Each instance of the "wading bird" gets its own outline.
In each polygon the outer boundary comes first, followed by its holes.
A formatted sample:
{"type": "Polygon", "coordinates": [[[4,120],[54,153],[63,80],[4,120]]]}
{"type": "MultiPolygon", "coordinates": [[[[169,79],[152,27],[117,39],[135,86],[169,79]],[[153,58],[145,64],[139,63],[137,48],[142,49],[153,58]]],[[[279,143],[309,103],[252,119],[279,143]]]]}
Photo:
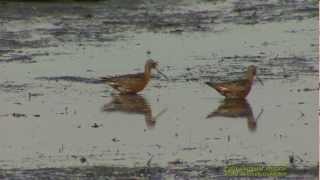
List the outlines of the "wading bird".
{"type": "Polygon", "coordinates": [[[143,90],[146,86],[150,80],[151,76],[151,70],[154,69],[168,80],[168,77],[165,75],[157,68],[158,64],[157,62],[151,59],[150,59],[146,61],[143,73],[130,74],[124,75],[112,76],[106,77],[102,77],[100,78],[101,80],[109,85],[116,90],[120,92],[120,94],[135,94],[143,90]]]}
{"type": "Polygon", "coordinates": [[[207,85],[213,88],[219,92],[220,94],[224,96],[228,99],[245,99],[246,97],[249,93],[251,89],[253,81],[255,78],[256,77],[259,82],[263,85],[261,79],[257,78],[256,75],[256,66],[251,65],[248,68],[243,79],[236,80],[234,81],[224,82],[220,83],[206,82],[207,85]]]}

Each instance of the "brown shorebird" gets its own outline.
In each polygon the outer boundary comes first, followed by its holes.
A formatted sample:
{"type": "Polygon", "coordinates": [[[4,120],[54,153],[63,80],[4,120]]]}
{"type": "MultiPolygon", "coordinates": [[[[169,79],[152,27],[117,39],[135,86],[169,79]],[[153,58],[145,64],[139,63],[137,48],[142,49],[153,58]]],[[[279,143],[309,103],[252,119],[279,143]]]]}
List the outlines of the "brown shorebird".
{"type": "Polygon", "coordinates": [[[102,111],[107,112],[120,112],[128,114],[140,114],[145,116],[145,122],[148,129],[153,129],[156,123],[156,119],[163,114],[166,110],[167,109],[163,110],[155,116],[153,118],[152,114],[152,110],[151,107],[145,98],[139,95],[135,94],[129,95],[115,95],[111,97],[113,98],[111,102],[103,106],[102,111]]]}
{"type": "Polygon", "coordinates": [[[259,114],[257,118],[254,117],[250,104],[244,99],[225,99],[216,110],[211,113],[206,117],[208,118],[219,117],[238,118],[245,118],[247,119],[248,129],[255,132],[257,124],[257,119],[260,117],[261,113],[259,114]]]}
{"type": "Polygon", "coordinates": [[[151,70],[153,69],[157,70],[157,72],[163,76],[168,80],[167,76],[165,75],[157,68],[158,64],[156,61],[150,59],[146,61],[143,73],[129,74],[125,75],[113,76],[105,77],[101,77],[101,80],[105,82],[109,85],[116,90],[120,92],[120,94],[135,94],[143,90],[146,86],[150,80],[151,76],[151,70]]]}
{"type": "MultiPolygon", "coordinates": [[[[254,78],[255,80],[256,74],[256,67],[252,65],[250,66],[249,66],[247,71],[243,79],[232,81],[220,83],[207,82],[205,83],[219,92],[219,93],[229,99],[245,99],[247,95],[248,95],[251,89],[254,78]]],[[[263,86],[261,79],[257,78],[257,79],[263,86]]]]}

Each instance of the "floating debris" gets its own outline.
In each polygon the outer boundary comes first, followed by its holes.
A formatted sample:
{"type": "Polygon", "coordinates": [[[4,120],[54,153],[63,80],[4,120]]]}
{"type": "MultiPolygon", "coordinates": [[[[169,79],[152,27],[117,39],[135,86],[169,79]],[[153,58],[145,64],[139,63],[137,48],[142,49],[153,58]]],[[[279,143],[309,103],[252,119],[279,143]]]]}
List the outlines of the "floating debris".
{"type": "Polygon", "coordinates": [[[194,147],[186,147],[181,150],[186,151],[196,150],[198,148],[194,147]]]}
{"type": "Polygon", "coordinates": [[[120,140],[119,139],[115,137],[116,138],[112,138],[112,141],[115,142],[119,142],[120,140]]]}
{"type": "Polygon", "coordinates": [[[300,117],[299,115],[298,120],[302,119],[302,117],[303,119],[305,115],[302,111],[298,111],[300,112],[300,117]]]}
{"type": "Polygon", "coordinates": [[[90,126],[93,128],[98,128],[104,125],[101,124],[99,125],[96,123],[95,123],[94,124],[90,126]]]}
{"type": "Polygon", "coordinates": [[[26,114],[18,113],[12,113],[12,116],[16,118],[24,117],[28,117],[27,116],[26,114]]]}
{"type": "Polygon", "coordinates": [[[87,14],[83,17],[90,19],[94,17],[93,16],[92,14],[87,14]]]}
{"type": "Polygon", "coordinates": [[[34,97],[42,96],[45,94],[41,93],[30,93],[29,91],[28,96],[28,100],[31,101],[31,98],[34,97]]]}
{"type": "Polygon", "coordinates": [[[87,161],[88,160],[84,157],[81,157],[80,160],[81,163],[86,163],[87,161]]]}
{"type": "Polygon", "coordinates": [[[104,82],[98,79],[82,77],[74,76],[60,76],[56,77],[38,77],[34,79],[38,80],[42,80],[55,81],[57,82],[60,81],[67,81],[83,83],[92,84],[103,84],[104,82]]]}
{"type": "Polygon", "coordinates": [[[294,156],[293,155],[289,155],[289,162],[290,164],[294,164],[294,156]]]}

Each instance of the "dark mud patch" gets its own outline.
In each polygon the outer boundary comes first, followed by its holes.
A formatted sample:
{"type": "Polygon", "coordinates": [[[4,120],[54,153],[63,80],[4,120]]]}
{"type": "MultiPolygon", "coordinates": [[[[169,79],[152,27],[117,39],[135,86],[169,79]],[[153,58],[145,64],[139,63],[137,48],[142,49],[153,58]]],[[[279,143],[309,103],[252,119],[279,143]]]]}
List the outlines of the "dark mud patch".
{"type": "Polygon", "coordinates": [[[0,84],[0,91],[6,92],[7,93],[11,92],[18,93],[23,91],[30,87],[30,84],[25,84],[27,83],[21,84],[16,84],[15,82],[9,81],[5,81],[5,82],[0,84]]]}
{"type": "Polygon", "coordinates": [[[0,57],[0,62],[7,62],[5,63],[13,62],[28,63],[36,63],[35,59],[34,61],[31,55],[27,55],[15,54],[7,54],[7,55],[1,58],[0,57]]]}
{"type": "Polygon", "coordinates": [[[57,77],[38,77],[34,79],[38,80],[42,80],[53,81],[59,82],[57,81],[66,81],[75,82],[91,84],[101,84],[105,83],[101,80],[93,78],[89,78],[74,76],[59,76],[57,77]]]}
{"type": "Polygon", "coordinates": [[[24,117],[28,117],[27,116],[26,114],[18,113],[12,113],[12,116],[16,118],[24,117]]]}
{"type": "Polygon", "coordinates": [[[311,0],[298,0],[274,1],[270,0],[262,1],[227,1],[223,0],[217,1],[204,0],[199,2],[179,1],[155,1],[153,2],[142,0],[132,2],[111,0],[109,1],[95,1],[94,3],[66,2],[55,2],[45,3],[41,2],[5,1],[0,7],[0,49],[42,48],[44,47],[59,46],[67,42],[92,42],[96,45],[113,41],[126,39],[128,35],[124,35],[122,32],[147,30],[153,32],[165,32],[179,34],[183,32],[207,31],[211,31],[215,32],[215,25],[224,23],[239,24],[255,24],[293,20],[299,20],[316,17],[318,10],[317,1],[311,0]],[[201,8],[195,9],[191,7],[201,4],[201,8]],[[15,24],[13,29],[11,23],[15,24]],[[31,26],[25,26],[31,23],[31,26]]]}
{"type": "Polygon", "coordinates": [[[100,124],[95,123],[89,127],[94,128],[98,128],[103,126],[104,125],[100,124]]]}
{"type": "MultiPolygon", "coordinates": [[[[39,49],[47,47],[57,47],[56,41],[52,38],[47,36],[45,38],[45,34],[36,28],[32,29],[24,30],[24,26],[21,21],[21,25],[18,23],[21,27],[12,31],[8,30],[2,30],[0,27],[0,62],[10,62],[14,61],[33,62],[32,58],[36,56],[47,55],[49,54],[45,52],[37,53],[25,53],[26,49],[39,49]]],[[[5,27],[7,26],[2,26],[5,27]]]]}
{"type": "Polygon", "coordinates": [[[290,92],[308,92],[315,91],[319,91],[319,87],[317,88],[310,88],[296,89],[297,90],[290,89],[290,92]]]}
{"type": "MultiPolygon", "coordinates": [[[[90,84],[102,84],[106,83],[102,80],[95,78],[90,78],[75,76],[59,76],[55,77],[37,77],[34,79],[39,80],[56,81],[56,82],[61,81],[65,81],[74,82],[90,84]]],[[[167,80],[163,80],[161,76],[159,75],[155,76],[153,76],[151,77],[158,80],[162,80],[165,81],[167,80]]]]}
{"type": "MultiPolygon", "coordinates": [[[[195,166],[177,167],[173,166],[169,168],[153,167],[138,167],[134,168],[120,167],[114,167],[96,166],[90,167],[59,168],[28,169],[0,170],[0,178],[3,179],[27,180],[36,179],[76,179],[80,180],[103,179],[164,179],[172,177],[176,179],[197,179],[220,178],[231,178],[224,174],[225,167],[201,166],[195,166]]],[[[283,179],[297,178],[302,177],[316,178],[317,174],[317,167],[311,167],[309,168],[286,168],[285,174],[288,174],[283,179]]],[[[239,167],[246,165],[240,164],[239,167]]],[[[264,167],[259,164],[258,166],[264,167]]]]}
{"type": "Polygon", "coordinates": [[[1,114],[0,117],[7,117],[11,116],[15,118],[27,118],[27,115],[23,113],[19,113],[13,112],[15,113],[7,114],[1,114]]]}
{"type": "Polygon", "coordinates": [[[4,54],[6,54],[10,52],[13,52],[13,50],[5,49],[0,49],[0,57],[4,54]]]}
{"type": "MultiPolygon", "coordinates": [[[[0,114],[0,117],[9,117],[10,116],[14,118],[27,118],[28,116],[28,115],[24,113],[20,113],[15,112],[11,113],[5,114],[0,114]]],[[[41,117],[40,116],[40,114],[32,114],[34,115],[29,115],[37,118],[41,117]]]]}
{"type": "Polygon", "coordinates": [[[313,17],[317,16],[318,8],[316,5],[317,1],[301,1],[290,0],[286,1],[277,1],[275,4],[270,1],[238,1],[234,2],[233,13],[237,14],[232,21],[238,22],[241,24],[255,24],[263,22],[277,21],[292,20],[301,20],[307,17],[313,17]]]}
{"type": "Polygon", "coordinates": [[[24,37],[23,34],[27,32],[24,31],[20,31],[22,32],[9,33],[5,33],[1,34],[0,38],[3,37],[0,40],[1,45],[0,48],[21,49],[19,48],[37,48],[48,47],[53,46],[48,43],[50,43],[50,39],[44,38],[36,40],[27,40],[25,39],[29,37],[24,37]]]}

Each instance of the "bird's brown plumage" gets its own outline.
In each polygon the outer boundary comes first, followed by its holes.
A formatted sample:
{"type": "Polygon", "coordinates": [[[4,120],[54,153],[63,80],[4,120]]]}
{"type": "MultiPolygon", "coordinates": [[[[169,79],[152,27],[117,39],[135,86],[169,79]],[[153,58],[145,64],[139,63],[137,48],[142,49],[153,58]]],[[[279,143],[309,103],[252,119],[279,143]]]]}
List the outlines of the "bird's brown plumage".
{"type": "Polygon", "coordinates": [[[244,99],[249,93],[251,89],[254,78],[256,75],[256,67],[254,66],[249,66],[244,78],[239,80],[232,81],[219,83],[207,82],[205,83],[209,86],[213,88],[219,92],[222,95],[229,99],[244,99]]]}
{"type": "Polygon", "coordinates": [[[153,69],[157,69],[158,63],[152,60],[147,60],[145,66],[144,72],[142,73],[131,74],[114,76],[103,77],[100,79],[122,94],[135,94],[141,91],[145,88],[149,81],[151,76],[151,70],[153,69]]]}

